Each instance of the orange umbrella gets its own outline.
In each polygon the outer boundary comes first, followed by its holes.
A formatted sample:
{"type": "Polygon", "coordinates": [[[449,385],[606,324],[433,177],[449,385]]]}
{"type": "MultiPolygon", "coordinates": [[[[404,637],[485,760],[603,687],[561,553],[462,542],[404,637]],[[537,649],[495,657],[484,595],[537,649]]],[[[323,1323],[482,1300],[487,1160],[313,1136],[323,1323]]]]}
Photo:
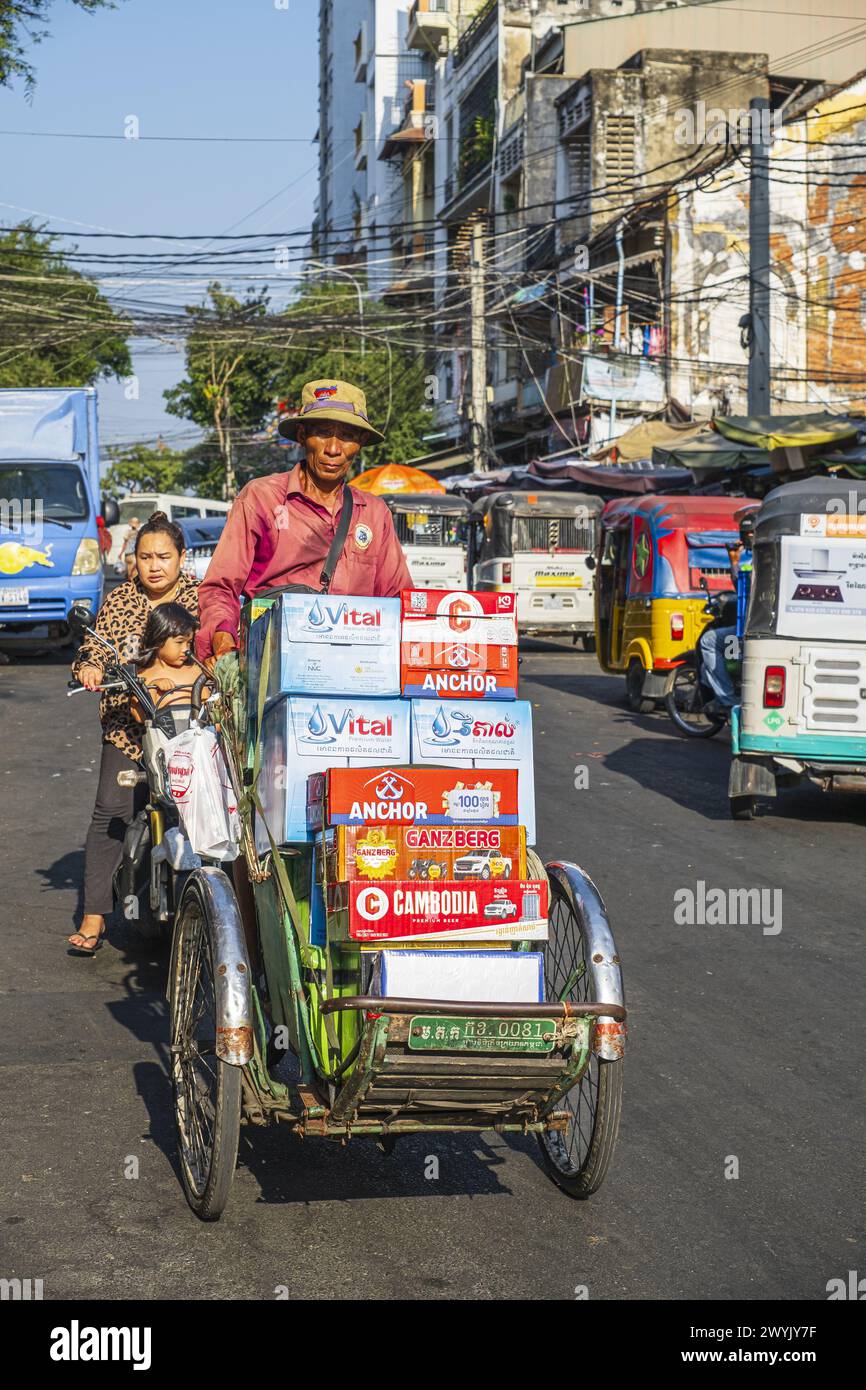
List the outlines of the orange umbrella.
{"type": "Polygon", "coordinates": [[[350,480],[353,487],[376,494],[403,493],[445,493],[446,489],[442,484],[421,470],[404,465],[391,463],[365,471],[356,478],[350,480]]]}

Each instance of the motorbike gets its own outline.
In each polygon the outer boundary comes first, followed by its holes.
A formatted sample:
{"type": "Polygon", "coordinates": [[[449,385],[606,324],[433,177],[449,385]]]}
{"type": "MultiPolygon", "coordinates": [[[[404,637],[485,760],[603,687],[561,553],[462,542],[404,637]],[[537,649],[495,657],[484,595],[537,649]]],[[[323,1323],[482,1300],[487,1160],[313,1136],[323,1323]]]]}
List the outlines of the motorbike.
{"type": "MultiPolygon", "coordinates": [[[[93,611],[83,605],[73,605],[69,621],[80,644],[86,634],[100,649],[105,659],[104,676],[99,693],[125,691],[137,700],[144,716],[141,770],[119,772],[118,786],[139,786],[146,792],[146,804],[137,810],[126,831],[120,865],[114,877],[114,897],[124,916],[145,939],[169,939],[183,887],[191,871],[203,865],[183,833],[178,810],[170,790],[166,750],[171,739],[190,727],[192,720],[202,718],[202,695],[211,678],[204,667],[192,687],[189,705],[160,706],[164,696],[154,699],[130,664],[126,664],[115,647],[95,631],[93,611]]],[[[67,697],[86,689],[75,679],[68,681],[67,697]]]]}
{"type": "MultiPolygon", "coordinates": [[[[729,721],[729,712],[719,708],[713,691],[706,678],[702,646],[700,641],[672,671],[666,681],[663,703],[670,718],[679,732],[688,737],[697,738],[709,738],[717,734],[729,721]]],[[[705,579],[701,586],[708,595],[702,612],[710,615],[710,619],[702,633],[719,628],[736,626],[736,596],[727,591],[709,595],[705,579]]],[[[741,681],[742,663],[740,659],[728,658],[726,662],[738,693],[741,681]]]]}

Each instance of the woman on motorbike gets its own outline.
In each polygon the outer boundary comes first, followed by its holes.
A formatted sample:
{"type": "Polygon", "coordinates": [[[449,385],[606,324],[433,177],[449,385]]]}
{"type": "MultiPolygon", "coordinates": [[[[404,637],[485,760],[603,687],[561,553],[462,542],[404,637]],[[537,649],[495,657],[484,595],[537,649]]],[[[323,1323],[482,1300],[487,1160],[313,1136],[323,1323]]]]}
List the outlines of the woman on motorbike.
{"type": "MultiPolygon", "coordinates": [[[[147,792],[143,785],[119,786],[118,774],[139,771],[142,725],[134,719],[126,692],[104,694],[99,706],[102,725],[102,752],[96,800],[86,842],[85,859],[84,914],[79,930],[67,938],[75,954],[91,956],[102,946],[106,914],[113,910],[113,878],[120,862],[126,829],[147,792]]],[[[135,545],[136,573],[109,593],[95,622],[95,631],[119,650],[122,662],[134,661],[139,656],[145,627],[153,610],[161,604],[178,603],[198,617],[198,582],[182,571],[185,551],[182,531],[162,513],[157,512],[139,529],[135,545]]],[[[85,640],[72,666],[73,675],[88,689],[97,690],[102,683],[107,662],[105,654],[92,639],[85,640]]]]}

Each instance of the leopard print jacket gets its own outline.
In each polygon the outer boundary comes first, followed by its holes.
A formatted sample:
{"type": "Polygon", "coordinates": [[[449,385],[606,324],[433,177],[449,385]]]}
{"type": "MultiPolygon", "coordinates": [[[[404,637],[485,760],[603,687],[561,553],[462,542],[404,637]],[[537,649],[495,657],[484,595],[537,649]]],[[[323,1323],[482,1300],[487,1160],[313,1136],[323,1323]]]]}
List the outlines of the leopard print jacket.
{"type": "MultiPolygon", "coordinates": [[[[118,649],[124,661],[131,661],[137,654],[151,606],[137,575],[133,579],[120,584],[108,595],[99,612],[94,630],[118,649]]],[[[100,706],[103,740],[111,743],[127,756],[137,761],[141,760],[141,742],[142,726],[133,718],[126,693],[109,693],[102,696],[100,706]]],[[[105,655],[91,638],[86,638],[72,665],[72,673],[77,678],[82,667],[91,663],[104,671],[105,655]]],[[[182,572],[174,601],[182,605],[198,618],[198,581],[182,572]]]]}

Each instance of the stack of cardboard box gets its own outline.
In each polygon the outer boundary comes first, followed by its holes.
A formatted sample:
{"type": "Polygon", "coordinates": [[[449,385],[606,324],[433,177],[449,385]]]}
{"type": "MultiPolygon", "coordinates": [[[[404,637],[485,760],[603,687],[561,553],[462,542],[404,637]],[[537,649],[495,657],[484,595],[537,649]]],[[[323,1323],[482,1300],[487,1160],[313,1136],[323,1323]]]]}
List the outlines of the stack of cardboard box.
{"type": "Polygon", "coordinates": [[[540,955],[514,944],[547,940],[548,883],[526,877],[526,846],[535,839],[531,706],[517,699],[517,634],[514,594],[419,591],[405,592],[399,600],[298,594],[282,594],[246,625],[246,674],[249,697],[261,688],[261,662],[267,650],[269,667],[261,728],[250,732],[261,744],[260,794],[263,811],[255,832],[260,853],[275,843],[311,857],[309,944],[368,958],[362,970],[364,987],[421,998],[541,999],[540,955]]]}

